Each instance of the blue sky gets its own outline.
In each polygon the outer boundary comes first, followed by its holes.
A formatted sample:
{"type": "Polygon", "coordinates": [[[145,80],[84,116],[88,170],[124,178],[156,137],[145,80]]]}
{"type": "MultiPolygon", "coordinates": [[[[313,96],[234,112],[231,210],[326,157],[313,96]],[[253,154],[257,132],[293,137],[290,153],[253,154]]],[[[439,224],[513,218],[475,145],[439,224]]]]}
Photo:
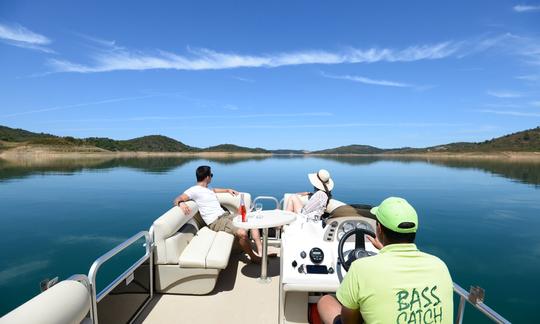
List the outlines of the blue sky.
{"type": "Polygon", "coordinates": [[[81,137],[100,136],[123,139],[152,134],[162,134],[199,147],[225,143],[273,148],[318,149],[350,144],[367,144],[381,147],[426,146],[458,141],[479,141],[540,125],[540,1],[346,1],[338,2],[292,1],[198,1],[194,2],[102,1],[83,2],[65,1],[0,1],[0,124],[37,131],[81,137]]]}

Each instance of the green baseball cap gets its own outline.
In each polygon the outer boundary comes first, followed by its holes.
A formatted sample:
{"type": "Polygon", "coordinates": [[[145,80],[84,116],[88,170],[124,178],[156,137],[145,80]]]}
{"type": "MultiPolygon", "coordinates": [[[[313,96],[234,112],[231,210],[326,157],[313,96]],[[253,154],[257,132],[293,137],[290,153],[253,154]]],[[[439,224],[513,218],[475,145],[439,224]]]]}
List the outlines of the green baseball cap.
{"type": "Polygon", "coordinates": [[[416,233],[418,226],[418,217],[415,210],[405,199],[396,197],[389,197],[383,201],[380,205],[371,209],[370,212],[375,215],[378,221],[385,227],[395,232],[402,233],[416,233]]]}

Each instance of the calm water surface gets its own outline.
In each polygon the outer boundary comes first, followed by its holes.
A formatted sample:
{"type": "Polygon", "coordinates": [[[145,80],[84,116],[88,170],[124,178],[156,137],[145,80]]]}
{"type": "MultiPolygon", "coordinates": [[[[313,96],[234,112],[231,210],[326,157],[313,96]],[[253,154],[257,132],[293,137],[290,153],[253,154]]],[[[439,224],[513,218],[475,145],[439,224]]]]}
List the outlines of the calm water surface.
{"type": "MultiPolygon", "coordinates": [[[[0,235],[4,239],[0,256],[0,315],[5,313],[38,293],[40,280],[59,276],[62,280],[75,273],[87,273],[92,262],[99,256],[136,232],[148,229],[153,220],[169,208],[174,197],[194,182],[194,170],[200,164],[210,164],[213,168],[215,187],[230,187],[256,195],[271,195],[282,198],[283,193],[311,190],[306,174],[324,167],[331,172],[336,184],[334,197],[345,202],[375,204],[392,195],[406,197],[419,212],[420,226],[417,242],[420,249],[437,255],[446,262],[455,281],[466,288],[474,284],[486,289],[486,303],[513,322],[533,322],[538,318],[540,277],[540,163],[527,163],[452,161],[391,160],[351,157],[327,159],[317,158],[286,158],[209,160],[180,158],[61,161],[45,164],[27,163],[18,165],[0,161],[0,235]]],[[[481,320],[472,308],[466,308],[466,322],[477,322],[481,320]]]]}

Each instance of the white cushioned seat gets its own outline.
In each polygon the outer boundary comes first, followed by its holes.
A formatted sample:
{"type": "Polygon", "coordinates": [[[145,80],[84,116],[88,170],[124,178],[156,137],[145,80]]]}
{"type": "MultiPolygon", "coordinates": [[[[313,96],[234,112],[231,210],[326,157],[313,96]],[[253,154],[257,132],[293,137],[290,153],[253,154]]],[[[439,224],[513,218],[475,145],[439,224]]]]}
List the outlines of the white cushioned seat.
{"type": "Polygon", "coordinates": [[[234,236],[228,233],[220,231],[216,235],[214,241],[210,250],[206,258],[206,267],[214,269],[224,269],[227,267],[233,244],[234,240],[234,236]]]}
{"type": "Polygon", "coordinates": [[[232,235],[224,232],[216,232],[205,227],[198,231],[196,236],[191,241],[183,251],[179,258],[178,263],[182,268],[200,268],[225,269],[228,263],[234,238],[232,235]]]}
{"type": "MultiPolygon", "coordinates": [[[[215,232],[206,227],[201,227],[193,218],[198,211],[197,205],[192,201],[185,202],[192,211],[186,215],[181,208],[175,206],[154,221],[153,226],[155,287],[156,292],[160,293],[201,295],[209,293],[214,289],[220,270],[227,268],[234,240],[234,236],[224,232],[215,232]]],[[[240,202],[240,195],[234,196],[228,193],[218,193],[217,197],[220,203],[227,210],[233,213],[237,212],[240,202]]],[[[251,197],[249,193],[244,193],[245,204],[248,209],[251,203],[251,197]]]]}
{"type": "Polygon", "coordinates": [[[183,251],[179,258],[178,263],[180,267],[189,268],[206,268],[206,257],[214,241],[216,234],[217,233],[205,227],[197,231],[197,234],[191,241],[183,251]]]}

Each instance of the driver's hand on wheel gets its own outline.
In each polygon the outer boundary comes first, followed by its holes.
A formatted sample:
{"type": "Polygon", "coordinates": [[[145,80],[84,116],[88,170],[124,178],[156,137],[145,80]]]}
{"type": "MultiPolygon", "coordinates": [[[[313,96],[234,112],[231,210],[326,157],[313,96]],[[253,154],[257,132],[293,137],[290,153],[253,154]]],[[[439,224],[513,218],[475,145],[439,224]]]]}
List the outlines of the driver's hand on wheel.
{"type": "Polygon", "coordinates": [[[383,244],[377,239],[379,238],[374,238],[368,235],[366,235],[368,239],[373,245],[373,246],[379,250],[383,248],[383,244]]]}

